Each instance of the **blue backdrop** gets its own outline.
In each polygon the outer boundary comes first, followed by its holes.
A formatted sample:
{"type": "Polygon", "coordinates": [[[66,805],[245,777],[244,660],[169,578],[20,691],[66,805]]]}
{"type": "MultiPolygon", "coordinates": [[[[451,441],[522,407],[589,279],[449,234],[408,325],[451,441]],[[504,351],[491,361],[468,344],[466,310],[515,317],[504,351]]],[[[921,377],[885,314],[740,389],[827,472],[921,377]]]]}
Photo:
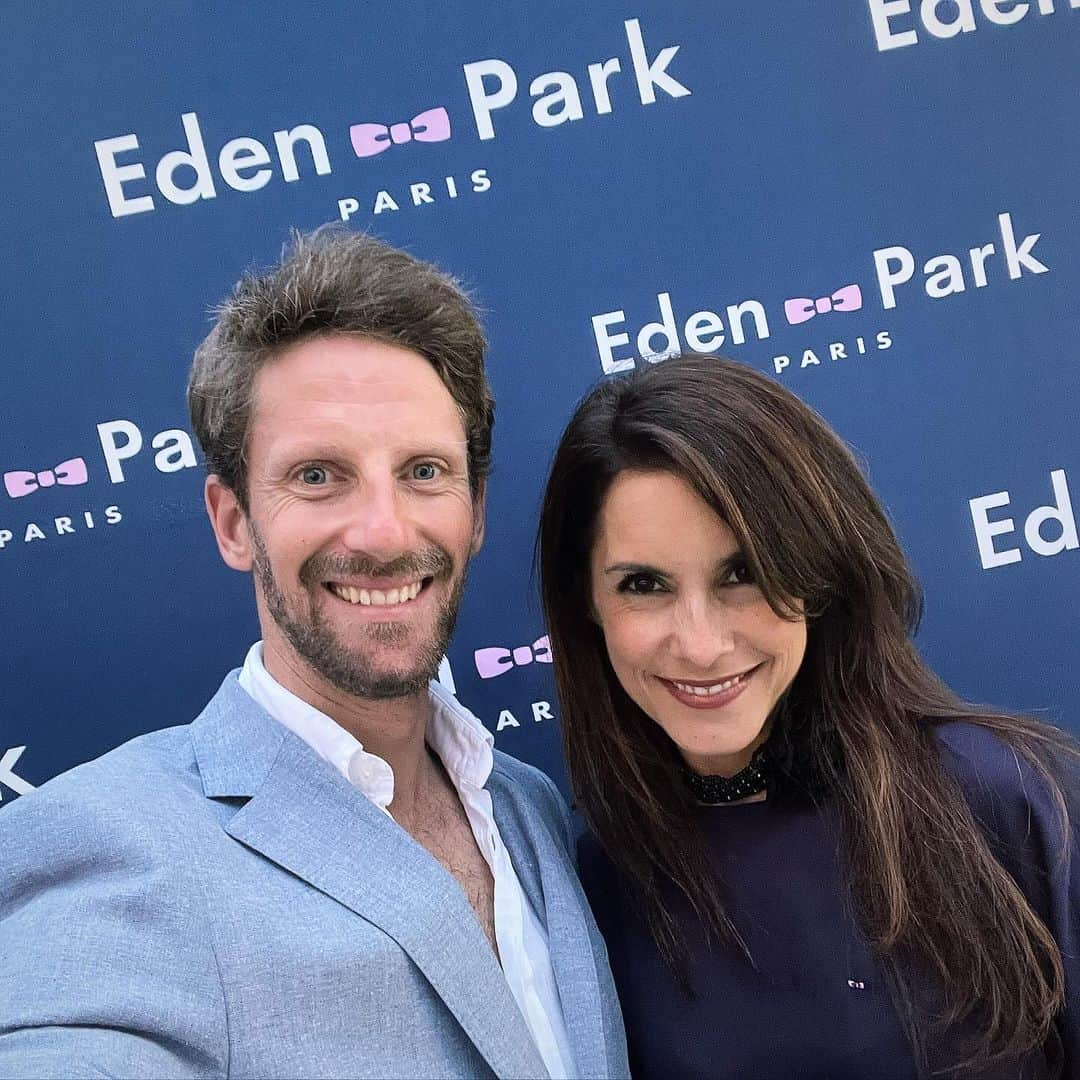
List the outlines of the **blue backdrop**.
{"type": "Polygon", "coordinates": [[[289,230],[342,219],[454,271],[473,289],[485,312],[498,414],[487,546],[477,559],[449,659],[458,694],[496,734],[497,745],[562,777],[552,684],[542,637],[530,566],[539,493],[555,441],[576,399],[598,378],[630,366],[632,354],[689,346],[731,356],[772,374],[823,413],[860,453],[928,593],[922,650],[960,694],[1039,714],[1077,731],[1080,457],[1077,350],[1080,0],[833,0],[828,4],[680,2],[401,3],[110,4],[22,5],[5,11],[5,328],[0,435],[0,567],[5,659],[0,690],[1,803],[140,732],[191,720],[257,634],[250,580],[221,565],[201,505],[203,468],[188,434],[183,389],[192,351],[209,327],[208,311],[247,266],[274,262],[289,230]],[[519,652],[491,673],[475,654],[492,647],[519,652]]]}

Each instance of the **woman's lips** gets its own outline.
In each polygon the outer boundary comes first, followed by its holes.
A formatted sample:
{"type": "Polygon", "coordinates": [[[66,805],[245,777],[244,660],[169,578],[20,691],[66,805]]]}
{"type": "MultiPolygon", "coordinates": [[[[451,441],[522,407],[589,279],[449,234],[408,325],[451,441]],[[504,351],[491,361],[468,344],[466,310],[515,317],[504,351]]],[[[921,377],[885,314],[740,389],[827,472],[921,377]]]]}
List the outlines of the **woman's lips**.
{"type": "Polygon", "coordinates": [[[697,681],[690,683],[658,677],[661,682],[677,701],[689,707],[699,709],[714,709],[724,707],[739,696],[745,689],[760,666],[760,664],[737,675],[718,680],[714,683],[704,683],[697,681]]]}

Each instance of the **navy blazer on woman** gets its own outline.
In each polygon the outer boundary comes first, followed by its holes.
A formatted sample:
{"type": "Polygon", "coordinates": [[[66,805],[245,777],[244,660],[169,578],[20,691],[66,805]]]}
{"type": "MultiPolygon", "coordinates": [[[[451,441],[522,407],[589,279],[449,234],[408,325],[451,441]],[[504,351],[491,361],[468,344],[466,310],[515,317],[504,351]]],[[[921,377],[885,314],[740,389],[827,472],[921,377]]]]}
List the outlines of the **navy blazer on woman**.
{"type": "MultiPolygon", "coordinates": [[[[669,896],[669,906],[689,942],[692,997],[685,995],[657,952],[630,889],[590,836],[580,842],[580,873],[607,943],[626,1024],[634,1077],[716,1077],[725,1080],[910,1080],[914,1077],[951,1075],[949,1067],[962,1058],[961,1032],[934,1033],[924,1019],[936,1014],[938,997],[930,980],[881,962],[871,952],[855,920],[845,881],[840,823],[835,810],[775,800],[701,809],[701,821],[722,886],[726,909],[748,946],[751,962],[731,946],[707,946],[700,925],[680,897],[669,896]],[[922,1041],[922,1060],[912,1047],[913,1033],[922,1041]]],[[[1067,844],[1044,786],[1026,763],[985,728],[952,722],[938,729],[944,761],[982,826],[993,851],[1055,936],[1066,969],[1066,1003],[1049,1046],[1025,1060],[985,1075],[998,1078],[1080,1077],[1080,858],[1076,858],[1077,821],[1067,844]]],[[[948,853],[912,852],[912,857],[946,858],[948,853]]]]}

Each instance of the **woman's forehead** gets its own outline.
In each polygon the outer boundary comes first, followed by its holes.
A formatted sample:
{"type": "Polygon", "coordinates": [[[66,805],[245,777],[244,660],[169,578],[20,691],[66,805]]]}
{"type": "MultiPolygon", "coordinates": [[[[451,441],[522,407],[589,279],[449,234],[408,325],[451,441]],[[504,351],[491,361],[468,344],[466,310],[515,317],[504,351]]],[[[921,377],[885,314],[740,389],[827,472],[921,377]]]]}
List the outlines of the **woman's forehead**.
{"type": "Polygon", "coordinates": [[[608,555],[621,555],[624,549],[632,549],[668,552],[708,551],[716,558],[723,558],[738,547],[738,541],[730,527],[700,496],[686,480],[670,472],[627,470],[617,476],[608,490],[600,510],[595,547],[608,555]]]}

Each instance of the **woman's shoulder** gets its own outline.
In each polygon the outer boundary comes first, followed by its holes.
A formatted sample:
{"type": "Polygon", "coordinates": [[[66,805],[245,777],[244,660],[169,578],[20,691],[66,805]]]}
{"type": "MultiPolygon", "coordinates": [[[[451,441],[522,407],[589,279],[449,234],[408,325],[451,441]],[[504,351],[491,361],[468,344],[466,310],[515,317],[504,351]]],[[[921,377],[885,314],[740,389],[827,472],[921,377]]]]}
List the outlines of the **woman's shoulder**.
{"type": "Polygon", "coordinates": [[[586,828],[577,838],[577,853],[579,872],[583,880],[612,879],[617,872],[611,860],[593,833],[586,828]]]}
{"type": "MultiPolygon", "coordinates": [[[[970,721],[957,720],[940,724],[935,728],[944,767],[959,787],[977,818],[1004,841],[1025,842],[1033,838],[1033,832],[1056,831],[1059,817],[1051,786],[1046,774],[1016,746],[990,728],[970,721]]],[[[1076,763],[1052,759],[1047,765],[1072,811],[1077,809],[1079,788],[1076,763]]]]}
{"type": "Polygon", "coordinates": [[[1007,741],[991,729],[980,724],[964,720],[956,720],[939,724],[933,729],[943,752],[942,759],[954,778],[963,785],[989,786],[997,790],[1009,790],[1023,785],[1023,780],[1032,768],[1025,758],[1007,741]]]}
{"type": "Polygon", "coordinates": [[[618,907],[629,890],[628,882],[592,832],[586,829],[577,839],[578,872],[582,885],[599,922],[603,925],[610,909],[618,907]]]}

